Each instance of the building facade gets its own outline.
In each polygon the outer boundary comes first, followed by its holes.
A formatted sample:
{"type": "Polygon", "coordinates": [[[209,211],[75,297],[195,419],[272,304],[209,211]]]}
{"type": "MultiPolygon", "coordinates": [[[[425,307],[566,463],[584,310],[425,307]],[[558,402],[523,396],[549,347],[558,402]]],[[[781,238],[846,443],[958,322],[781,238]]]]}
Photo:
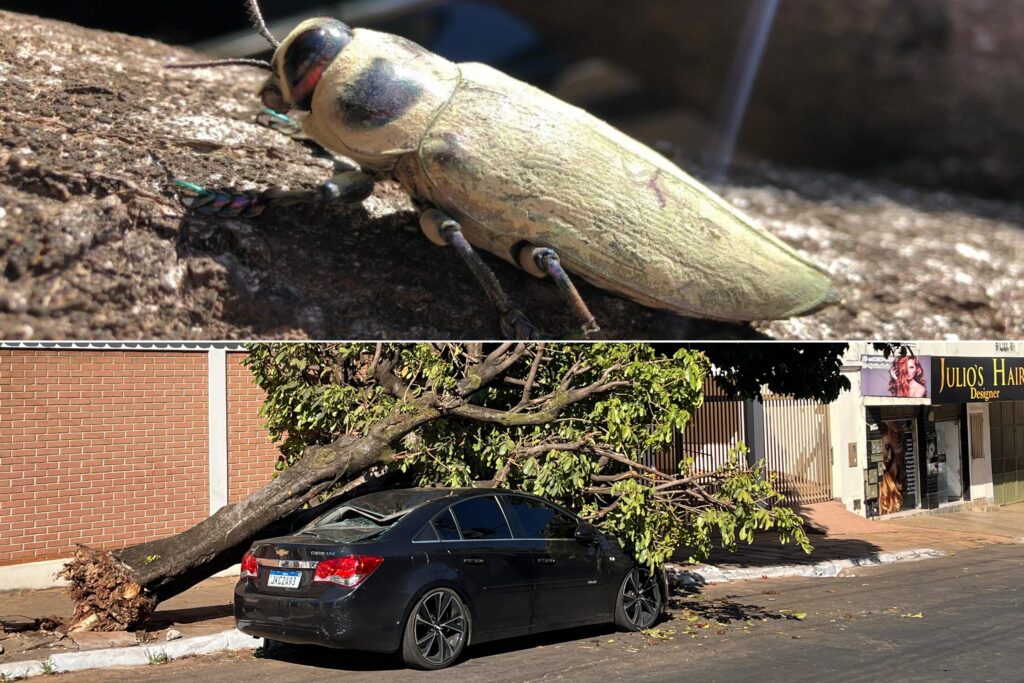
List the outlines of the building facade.
{"type": "Polygon", "coordinates": [[[279,454],[259,422],[263,395],[241,362],[245,355],[239,348],[204,345],[55,344],[0,348],[0,588],[27,586],[6,569],[29,562],[28,573],[45,582],[79,542],[101,548],[118,548],[183,531],[229,502],[235,502],[270,480],[279,454]]]}
{"type": "Polygon", "coordinates": [[[871,518],[965,505],[1001,505],[1024,501],[1024,344],[1009,342],[927,342],[912,345],[913,355],[886,359],[869,343],[852,343],[845,359],[843,371],[853,387],[830,406],[833,493],[852,511],[871,518]]]}

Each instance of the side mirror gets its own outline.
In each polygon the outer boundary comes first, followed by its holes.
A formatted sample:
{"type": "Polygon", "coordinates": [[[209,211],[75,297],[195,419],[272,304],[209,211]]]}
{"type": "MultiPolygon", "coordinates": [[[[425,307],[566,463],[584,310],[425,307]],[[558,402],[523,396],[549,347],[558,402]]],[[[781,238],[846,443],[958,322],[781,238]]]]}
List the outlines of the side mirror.
{"type": "Polygon", "coordinates": [[[594,526],[586,522],[582,522],[576,527],[575,536],[576,540],[582,543],[587,544],[593,543],[597,537],[597,532],[594,526]]]}

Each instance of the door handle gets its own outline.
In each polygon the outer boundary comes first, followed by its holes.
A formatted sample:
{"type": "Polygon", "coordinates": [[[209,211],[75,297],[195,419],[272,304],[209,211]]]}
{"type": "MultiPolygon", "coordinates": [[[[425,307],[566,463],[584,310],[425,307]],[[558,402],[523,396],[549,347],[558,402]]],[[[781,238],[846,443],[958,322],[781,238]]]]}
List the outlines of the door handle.
{"type": "Polygon", "coordinates": [[[553,558],[547,557],[545,558],[538,558],[536,563],[551,565],[556,563],[556,560],[553,558]]]}
{"type": "Polygon", "coordinates": [[[480,558],[465,558],[461,561],[465,564],[472,565],[482,565],[484,562],[484,560],[480,558]]]}

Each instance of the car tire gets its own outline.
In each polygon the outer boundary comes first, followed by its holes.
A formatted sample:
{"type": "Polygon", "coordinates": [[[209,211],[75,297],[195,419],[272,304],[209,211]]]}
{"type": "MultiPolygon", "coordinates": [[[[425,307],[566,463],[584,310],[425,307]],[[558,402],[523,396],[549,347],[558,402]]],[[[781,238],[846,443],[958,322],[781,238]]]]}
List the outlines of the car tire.
{"type": "Polygon", "coordinates": [[[630,631],[638,631],[650,628],[658,621],[664,611],[665,599],[662,580],[660,574],[645,567],[638,566],[632,568],[623,579],[616,597],[614,616],[615,625],[621,630],[630,631]]]}
{"type": "Polygon", "coordinates": [[[441,669],[451,665],[458,659],[469,640],[471,632],[471,619],[469,610],[455,591],[447,588],[436,588],[428,591],[416,602],[407,619],[403,634],[401,652],[402,659],[408,667],[424,670],[441,669]]]}

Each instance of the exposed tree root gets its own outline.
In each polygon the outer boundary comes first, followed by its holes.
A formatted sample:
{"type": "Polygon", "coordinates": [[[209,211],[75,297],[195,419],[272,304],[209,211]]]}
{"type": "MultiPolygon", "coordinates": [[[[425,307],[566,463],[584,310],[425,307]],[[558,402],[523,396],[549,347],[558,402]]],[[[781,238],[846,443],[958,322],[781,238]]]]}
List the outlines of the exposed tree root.
{"type": "Polygon", "coordinates": [[[157,599],[139,585],[135,580],[133,571],[108,551],[100,551],[83,545],[79,545],[72,560],[58,574],[71,582],[68,592],[77,605],[69,624],[69,632],[130,630],[144,623],[156,608],[157,599]]]}

